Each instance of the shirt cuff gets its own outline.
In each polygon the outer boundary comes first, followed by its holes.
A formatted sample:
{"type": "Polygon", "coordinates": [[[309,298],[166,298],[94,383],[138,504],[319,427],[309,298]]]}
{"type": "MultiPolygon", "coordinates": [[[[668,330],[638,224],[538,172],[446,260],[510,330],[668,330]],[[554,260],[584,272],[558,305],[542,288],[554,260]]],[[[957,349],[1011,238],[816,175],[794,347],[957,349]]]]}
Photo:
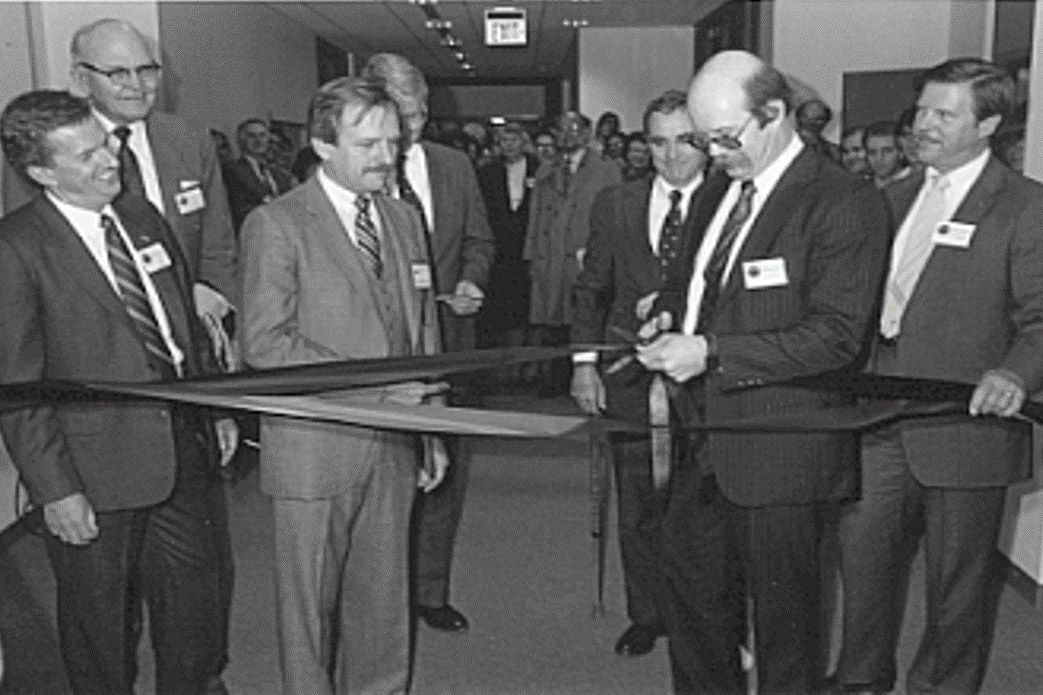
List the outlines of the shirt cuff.
{"type": "Polygon", "coordinates": [[[572,355],[572,360],[574,364],[597,364],[598,353],[593,351],[589,352],[577,352],[572,355]]]}

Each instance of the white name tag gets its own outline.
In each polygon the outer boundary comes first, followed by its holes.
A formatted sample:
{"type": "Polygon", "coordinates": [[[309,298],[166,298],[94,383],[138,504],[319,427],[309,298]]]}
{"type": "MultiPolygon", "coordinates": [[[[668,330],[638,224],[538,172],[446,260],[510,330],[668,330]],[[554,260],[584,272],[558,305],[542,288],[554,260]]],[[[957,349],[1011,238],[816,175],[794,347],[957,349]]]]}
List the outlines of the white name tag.
{"type": "Polygon", "coordinates": [[[171,266],[171,259],[163,245],[160,242],[156,242],[138,251],[138,253],[144,269],[150,275],[167,268],[171,266]]]}
{"type": "Polygon", "coordinates": [[[201,188],[196,187],[185,190],[175,195],[175,201],[179,213],[183,215],[187,215],[202,209],[207,205],[201,188]]]}
{"type": "Polygon", "coordinates": [[[432,287],[432,276],[430,266],[425,263],[413,263],[411,266],[413,280],[415,289],[420,290],[430,290],[432,287]]]}
{"type": "Polygon", "coordinates": [[[788,278],[784,257],[769,258],[743,262],[742,267],[744,286],[747,290],[784,286],[788,285],[788,278]]]}
{"type": "Polygon", "coordinates": [[[969,248],[974,234],[976,230],[976,226],[971,224],[950,221],[946,221],[938,224],[932,236],[932,243],[936,245],[960,248],[969,248]]]}

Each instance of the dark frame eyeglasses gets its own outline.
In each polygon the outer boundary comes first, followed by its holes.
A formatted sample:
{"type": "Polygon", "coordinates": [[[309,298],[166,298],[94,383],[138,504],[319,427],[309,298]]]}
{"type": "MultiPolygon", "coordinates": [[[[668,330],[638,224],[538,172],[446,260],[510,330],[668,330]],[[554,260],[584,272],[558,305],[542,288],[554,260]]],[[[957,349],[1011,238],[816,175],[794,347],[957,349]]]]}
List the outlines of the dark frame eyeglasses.
{"type": "Polygon", "coordinates": [[[733,134],[729,133],[725,133],[710,135],[699,133],[692,134],[688,141],[690,145],[704,151],[708,151],[711,145],[716,145],[724,149],[732,151],[741,149],[743,145],[741,137],[755,116],[752,112],[739,129],[733,134]]]}
{"type": "Polygon", "coordinates": [[[149,63],[132,68],[120,67],[104,69],[85,61],[79,61],[77,65],[105,77],[115,84],[124,85],[132,84],[131,76],[135,74],[139,81],[153,83],[157,81],[160,75],[162,67],[159,63],[149,63]]]}

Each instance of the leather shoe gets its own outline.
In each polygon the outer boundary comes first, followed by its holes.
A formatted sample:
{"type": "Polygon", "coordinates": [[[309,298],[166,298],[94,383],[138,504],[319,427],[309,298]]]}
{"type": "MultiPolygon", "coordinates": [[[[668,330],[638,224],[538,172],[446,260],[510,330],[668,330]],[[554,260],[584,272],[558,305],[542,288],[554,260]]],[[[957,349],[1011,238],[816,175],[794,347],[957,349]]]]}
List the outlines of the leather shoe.
{"type": "Polygon", "coordinates": [[[635,624],[631,624],[622,634],[615,644],[615,653],[620,655],[641,656],[651,652],[654,648],[656,640],[662,633],[661,629],[635,624]]]}
{"type": "Polygon", "coordinates": [[[446,632],[465,632],[470,626],[465,616],[449,604],[437,607],[420,605],[416,607],[416,614],[425,621],[429,627],[446,632]]]}

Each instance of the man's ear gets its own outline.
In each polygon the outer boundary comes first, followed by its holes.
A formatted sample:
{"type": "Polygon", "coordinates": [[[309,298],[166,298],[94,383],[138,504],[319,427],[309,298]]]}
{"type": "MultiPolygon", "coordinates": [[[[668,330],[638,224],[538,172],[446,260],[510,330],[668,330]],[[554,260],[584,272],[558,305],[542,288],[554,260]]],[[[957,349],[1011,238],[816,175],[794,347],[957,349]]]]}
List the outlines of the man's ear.
{"type": "Polygon", "coordinates": [[[1002,118],[1001,114],[994,114],[994,115],[980,121],[977,125],[979,136],[983,139],[991,138],[996,132],[1001,124],[1002,118]]]}
{"type": "Polygon", "coordinates": [[[86,81],[89,79],[88,70],[80,65],[74,63],[70,68],[70,93],[81,98],[86,98],[90,95],[89,83],[86,81]]]}
{"type": "Polygon", "coordinates": [[[758,111],[763,119],[761,123],[762,127],[769,123],[777,121],[781,115],[786,113],[785,105],[783,101],[779,99],[768,100],[758,111]]]}
{"type": "Polygon", "coordinates": [[[51,168],[38,165],[31,165],[26,168],[26,175],[34,181],[45,188],[49,188],[53,186],[56,181],[51,168]]]}
{"type": "Polygon", "coordinates": [[[326,142],[313,136],[310,140],[311,147],[319,157],[323,161],[327,160],[335,149],[335,145],[326,142]]]}

